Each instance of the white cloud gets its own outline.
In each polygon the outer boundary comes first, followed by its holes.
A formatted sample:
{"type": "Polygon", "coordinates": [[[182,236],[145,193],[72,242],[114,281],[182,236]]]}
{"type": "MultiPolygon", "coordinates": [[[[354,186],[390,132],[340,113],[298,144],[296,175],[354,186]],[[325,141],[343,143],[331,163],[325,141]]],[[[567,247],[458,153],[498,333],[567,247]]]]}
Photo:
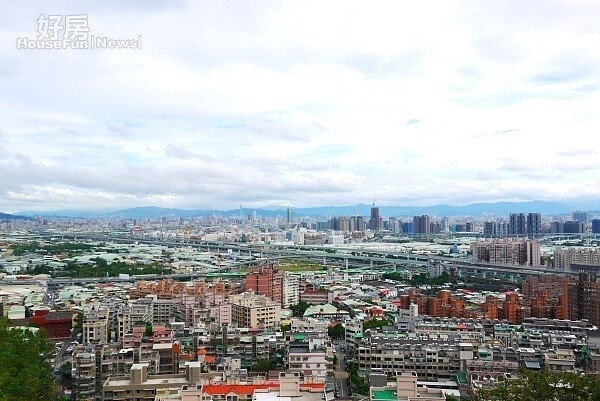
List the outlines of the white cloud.
{"type": "Polygon", "coordinates": [[[548,1],[543,8],[531,2],[366,2],[328,1],[250,3],[238,1],[119,2],[118,6],[101,3],[37,2],[20,5],[5,4],[0,22],[0,210],[125,206],[144,204],[204,208],[270,204],[309,205],[367,203],[376,198],[380,204],[464,203],[481,200],[551,199],[593,196],[599,169],[595,150],[600,147],[597,125],[600,115],[600,29],[597,24],[600,13],[594,2],[548,1]],[[87,13],[91,34],[120,38],[143,38],[142,50],[16,50],[16,37],[35,37],[39,14],[74,14],[87,13]]]}

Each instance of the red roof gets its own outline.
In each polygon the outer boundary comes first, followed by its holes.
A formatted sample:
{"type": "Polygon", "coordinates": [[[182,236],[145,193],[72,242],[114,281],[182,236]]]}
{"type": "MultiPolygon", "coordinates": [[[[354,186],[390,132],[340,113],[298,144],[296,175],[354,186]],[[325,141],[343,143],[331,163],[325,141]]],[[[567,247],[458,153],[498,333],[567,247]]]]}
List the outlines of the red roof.
{"type": "Polygon", "coordinates": [[[261,389],[278,388],[279,386],[278,384],[275,386],[271,384],[260,384],[256,385],[244,384],[238,385],[207,385],[203,386],[203,392],[213,395],[223,395],[231,393],[235,393],[239,395],[252,395],[256,389],[261,389]]]}

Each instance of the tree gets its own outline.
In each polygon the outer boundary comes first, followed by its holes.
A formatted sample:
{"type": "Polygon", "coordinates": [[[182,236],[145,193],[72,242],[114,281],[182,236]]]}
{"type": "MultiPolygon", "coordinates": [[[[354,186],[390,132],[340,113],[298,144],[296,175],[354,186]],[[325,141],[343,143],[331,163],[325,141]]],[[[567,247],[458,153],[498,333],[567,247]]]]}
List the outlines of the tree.
{"type": "Polygon", "coordinates": [[[345,330],[342,324],[341,323],[337,323],[336,325],[328,327],[328,334],[330,338],[335,339],[343,339],[345,336],[345,330]]]}
{"type": "Polygon", "coordinates": [[[291,305],[290,308],[293,312],[294,316],[298,317],[302,317],[303,316],[305,311],[309,308],[310,305],[306,302],[304,301],[300,301],[299,303],[295,305],[291,305]]]}
{"type": "Polygon", "coordinates": [[[266,372],[273,369],[276,369],[277,365],[276,361],[272,360],[262,359],[257,359],[253,369],[256,372],[266,372]]]}
{"type": "Polygon", "coordinates": [[[153,334],[153,330],[152,323],[148,322],[145,322],[145,335],[148,336],[152,336],[153,334]]]}
{"type": "Polygon", "coordinates": [[[477,390],[475,401],[590,401],[600,399],[600,381],[593,376],[567,372],[554,373],[548,372],[538,372],[521,369],[515,379],[509,379],[492,388],[477,390]]]}
{"type": "Polygon", "coordinates": [[[388,320],[384,319],[378,320],[380,319],[372,319],[362,324],[364,325],[363,326],[363,330],[372,329],[380,329],[384,326],[388,326],[392,324],[393,323],[388,320]]]}
{"type": "Polygon", "coordinates": [[[83,326],[83,317],[84,317],[83,313],[79,312],[77,312],[74,317],[73,319],[74,323],[74,329],[79,331],[82,330],[83,326]]]}
{"type": "Polygon", "coordinates": [[[51,400],[54,393],[54,381],[51,365],[46,361],[51,358],[53,347],[46,338],[42,331],[35,331],[28,329],[10,327],[10,322],[4,318],[0,318],[0,401],[44,401],[51,400]]]}
{"type": "Polygon", "coordinates": [[[60,367],[60,373],[62,377],[63,380],[68,381],[66,380],[71,380],[72,372],[72,363],[69,361],[65,361],[60,367]]]}

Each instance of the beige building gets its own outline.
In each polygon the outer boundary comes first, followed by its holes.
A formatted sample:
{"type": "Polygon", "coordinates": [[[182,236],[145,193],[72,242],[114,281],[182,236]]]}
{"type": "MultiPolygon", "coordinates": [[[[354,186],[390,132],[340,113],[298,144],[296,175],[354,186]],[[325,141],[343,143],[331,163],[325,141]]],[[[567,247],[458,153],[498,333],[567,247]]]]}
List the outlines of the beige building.
{"type": "Polygon", "coordinates": [[[94,304],[84,313],[82,329],[83,327],[83,343],[101,342],[108,343],[109,329],[109,308],[104,306],[99,306],[98,304],[94,304]]]}
{"type": "Polygon", "coordinates": [[[494,264],[521,265],[526,265],[536,267],[541,266],[541,253],[539,241],[526,239],[512,239],[503,239],[479,240],[471,244],[471,248],[473,259],[494,264]]]}
{"type": "Polygon", "coordinates": [[[252,292],[247,292],[237,295],[233,295],[229,297],[231,305],[231,313],[232,321],[240,327],[260,327],[279,328],[281,324],[281,307],[279,303],[271,300],[265,296],[256,294],[252,292]]]}
{"type": "Polygon", "coordinates": [[[200,376],[201,364],[198,362],[188,362],[186,365],[186,374],[148,375],[148,364],[134,364],[131,368],[129,377],[109,377],[103,384],[103,401],[154,401],[158,390],[159,391],[171,390],[175,393],[183,387],[200,381],[200,376]]]}
{"type": "Polygon", "coordinates": [[[554,251],[555,268],[561,270],[571,269],[571,264],[578,264],[600,266],[600,249],[594,248],[559,248],[554,251]]]}
{"type": "Polygon", "coordinates": [[[417,374],[414,372],[397,373],[395,386],[376,387],[371,387],[369,393],[369,401],[445,401],[446,398],[443,390],[434,388],[422,387],[417,387],[417,374]]]}

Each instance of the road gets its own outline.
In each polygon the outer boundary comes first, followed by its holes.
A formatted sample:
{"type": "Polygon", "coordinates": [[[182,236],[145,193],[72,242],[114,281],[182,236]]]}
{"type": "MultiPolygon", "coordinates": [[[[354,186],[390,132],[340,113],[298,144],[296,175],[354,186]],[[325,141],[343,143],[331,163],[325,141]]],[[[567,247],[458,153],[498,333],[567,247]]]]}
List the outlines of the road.
{"type": "Polygon", "coordinates": [[[337,361],[335,368],[334,374],[336,381],[336,387],[338,396],[335,398],[345,398],[351,396],[351,392],[349,391],[350,385],[348,378],[348,374],[346,371],[345,354],[346,353],[342,352],[343,342],[333,345],[336,351],[337,361]]]}

